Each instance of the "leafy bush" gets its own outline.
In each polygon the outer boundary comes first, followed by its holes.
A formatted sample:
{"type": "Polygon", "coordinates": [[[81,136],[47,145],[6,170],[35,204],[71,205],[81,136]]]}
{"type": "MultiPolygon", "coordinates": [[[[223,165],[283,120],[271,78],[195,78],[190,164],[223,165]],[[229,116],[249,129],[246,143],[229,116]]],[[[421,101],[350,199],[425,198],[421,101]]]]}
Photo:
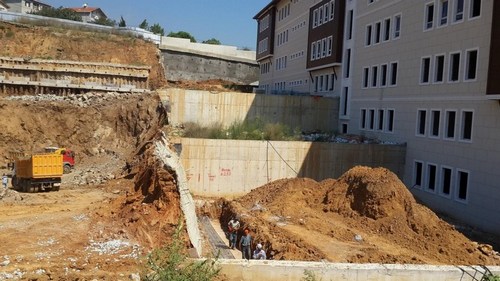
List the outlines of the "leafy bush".
{"type": "Polygon", "coordinates": [[[47,7],[38,11],[33,12],[32,14],[37,15],[48,17],[64,19],[81,22],[82,21],[82,17],[76,12],[72,10],[61,6],[61,7],[57,8],[47,7]]]}
{"type": "Polygon", "coordinates": [[[142,275],[144,280],[151,281],[210,281],[218,275],[220,270],[216,264],[216,259],[208,259],[201,261],[188,261],[187,256],[184,252],[184,244],[181,235],[183,231],[183,224],[180,223],[174,234],[172,242],[164,248],[155,250],[150,254],[148,256],[146,273],[142,275]]]}
{"type": "Polygon", "coordinates": [[[313,271],[307,270],[304,271],[304,277],[300,280],[305,281],[321,281],[321,279],[318,280],[317,276],[316,275],[313,271]]]}
{"type": "Polygon", "coordinates": [[[482,278],[482,281],[500,281],[500,277],[499,275],[495,275],[490,274],[486,275],[482,278]]]}

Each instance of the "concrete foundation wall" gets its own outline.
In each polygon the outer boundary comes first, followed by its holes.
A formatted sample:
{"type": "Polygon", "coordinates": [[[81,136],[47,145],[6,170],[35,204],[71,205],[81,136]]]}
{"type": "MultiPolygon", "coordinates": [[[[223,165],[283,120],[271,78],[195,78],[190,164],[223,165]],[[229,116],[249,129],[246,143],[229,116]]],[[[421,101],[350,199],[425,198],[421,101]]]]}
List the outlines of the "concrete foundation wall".
{"type": "Polygon", "coordinates": [[[291,128],[299,128],[303,131],[314,131],[318,130],[323,132],[338,131],[338,98],[333,98],[302,96],[281,96],[224,92],[216,92],[176,89],[168,89],[167,94],[171,108],[168,118],[171,124],[180,124],[188,122],[194,122],[204,126],[220,123],[224,126],[228,126],[235,122],[258,117],[271,122],[278,122],[287,125],[291,128]]]}
{"type": "Polygon", "coordinates": [[[218,140],[183,138],[181,142],[181,162],[186,171],[189,188],[193,194],[204,196],[221,196],[230,197],[243,195],[254,189],[271,181],[284,178],[307,177],[318,181],[328,178],[336,178],[351,168],[357,165],[363,165],[373,167],[386,167],[402,178],[405,155],[405,146],[398,145],[355,144],[300,142],[218,140]]]}
{"type": "Polygon", "coordinates": [[[169,81],[180,81],[184,80],[195,81],[199,81],[219,79],[242,85],[248,85],[258,81],[259,65],[254,61],[249,60],[216,55],[210,53],[196,52],[180,48],[165,48],[163,45],[161,49],[163,63],[166,77],[169,81]]]}
{"type": "MultiPolygon", "coordinates": [[[[485,270],[481,267],[459,266],[404,265],[382,264],[340,264],[313,262],[269,261],[262,261],[252,260],[248,261],[240,260],[220,260],[221,272],[227,276],[232,280],[251,281],[255,280],[266,281],[298,281],[303,280],[305,270],[313,272],[317,280],[321,280],[328,281],[332,280],[339,281],[363,281],[367,280],[374,281],[433,281],[437,280],[444,281],[465,281],[480,280],[485,270]]],[[[487,268],[494,274],[500,274],[500,267],[496,266],[487,268]]]]}

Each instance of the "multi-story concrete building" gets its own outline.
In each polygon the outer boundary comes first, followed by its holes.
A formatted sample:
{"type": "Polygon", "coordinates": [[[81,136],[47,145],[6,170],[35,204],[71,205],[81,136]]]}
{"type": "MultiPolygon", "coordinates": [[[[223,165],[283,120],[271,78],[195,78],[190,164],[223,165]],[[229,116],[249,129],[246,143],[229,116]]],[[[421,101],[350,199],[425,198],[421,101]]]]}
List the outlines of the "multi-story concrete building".
{"type": "Polygon", "coordinates": [[[32,0],[4,0],[4,1],[9,7],[8,11],[12,12],[23,13],[31,13],[39,11],[43,9],[44,8],[51,7],[51,6],[40,1],[32,0]]]}
{"type": "MultiPolygon", "coordinates": [[[[407,144],[406,166],[403,181],[422,202],[436,211],[445,213],[488,231],[500,233],[500,210],[498,206],[500,199],[500,136],[500,81],[497,77],[500,72],[500,8],[500,2],[492,0],[345,0],[342,68],[340,73],[335,66],[335,72],[341,76],[339,131],[407,144]]],[[[274,77],[263,77],[262,82],[273,85],[274,77]]],[[[310,9],[315,7],[319,1],[307,1],[310,9]]],[[[270,4],[279,5],[290,1],[274,1],[270,4]]],[[[314,49],[308,45],[308,55],[314,49]]],[[[278,77],[286,77],[286,70],[278,77]]],[[[308,74],[311,67],[304,66],[308,74]]]]}

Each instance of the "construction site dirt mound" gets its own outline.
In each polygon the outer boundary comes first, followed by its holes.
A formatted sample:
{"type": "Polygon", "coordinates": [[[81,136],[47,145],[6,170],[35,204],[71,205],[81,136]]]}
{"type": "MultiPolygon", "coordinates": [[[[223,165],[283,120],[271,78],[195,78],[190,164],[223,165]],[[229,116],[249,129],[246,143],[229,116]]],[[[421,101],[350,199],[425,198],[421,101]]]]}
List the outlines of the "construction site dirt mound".
{"type": "Polygon", "coordinates": [[[222,227],[234,215],[239,216],[245,226],[251,230],[255,237],[255,243],[260,242],[267,246],[268,252],[277,259],[296,260],[319,260],[326,259],[333,262],[438,264],[479,264],[496,265],[500,264],[500,258],[490,247],[470,240],[430,210],[417,202],[407,188],[393,173],[386,169],[363,167],[358,166],[351,169],[336,180],[330,179],[319,183],[310,179],[290,179],[278,180],[253,190],[249,194],[230,202],[225,200],[221,212],[221,221],[222,227]]]}
{"type": "Polygon", "coordinates": [[[167,85],[163,68],[160,62],[159,51],[154,43],[133,37],[114,34],[107,32],[100,32],[42,26],[35,26],[24,24],[14,24],[0,21],[0,56],[44,59],[51,60],[62,60],[82,62],[91,62],[151,66],[149,81],[150,89],[157,89],[167,85]]]}

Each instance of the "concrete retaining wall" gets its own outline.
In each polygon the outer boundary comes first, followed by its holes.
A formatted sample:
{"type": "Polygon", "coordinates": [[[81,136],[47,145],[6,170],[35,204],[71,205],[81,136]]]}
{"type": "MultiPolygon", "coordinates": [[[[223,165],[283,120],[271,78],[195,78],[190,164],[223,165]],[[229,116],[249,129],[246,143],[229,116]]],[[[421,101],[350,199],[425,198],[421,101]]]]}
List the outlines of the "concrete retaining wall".
{"type": "Polygon", "coordinates": [[[227,92],[215,92],[179,89],[168,89],[167,94],[171,107],[169,118],[171,124],[180,124],[188,122],[194,122],[204,126],[220,123],[224,126],[229,126],[234,122],[258,117],[273,122],[279,122],[293,128],[299,127],[303,131],[313,131],[317,130],[326,132],[338,130],[338,98],[333,98],[302,96],[280,96],[256,94],[250,94],[227,92]]]}
{"type": "Polygon", "coordinates": [[[181,208],[185,218],[186,223],[186,227],[190,241],[196,251],[198,256],[201,257],[202,251],[202,240],[196,213],[196,207],[188,186],[185,171],[182,165],[181,165],[179,157],[169,149],[169,145],[166,136],[163,135],[161,140],[156,142],[155,152],[158,157],[162,160],[164,164],[176,173],[177,186],[180,194],[180,200],[181,208]]]}
{"type": "MultiPolygon", "coordinates": [[[[265,281],[298,281],[305,277],[304,272],[308,270],[314,273],[318,280],[328,281],[332,280],[339,281],[435,281],[465,281],[480,280],[483,275],[484,269],[480,267],[458,266],[404,265],[382,264],[339,264],[315,262],[268,261],[262,261],[252,260],[248,261],[238,260],[220,260],[221,273],[227,275],[231,280],[252,281],[256,280],[265,281]],[[472,278],[474,275],[477,279],[472,278]]],[[[494,274],[500,274],[500,267],[496,266],[487,268],[494,274]]]]}
{"type": "Polygon", "coordinates": [[[218,140],[182,138],[181,162],[186,171],[189,188],[193,194],[204,196],[221,196],[230,197],[243,195],[254,189],[271,181],[284,178],[307,177],[318,181],[327,178],[336,178],[349,169],[357,165],[362,165],[374,167],[386,167],[402,178],[405,155],[405,145],[354,144],[336,143],[257,141],[218,140]]]}

